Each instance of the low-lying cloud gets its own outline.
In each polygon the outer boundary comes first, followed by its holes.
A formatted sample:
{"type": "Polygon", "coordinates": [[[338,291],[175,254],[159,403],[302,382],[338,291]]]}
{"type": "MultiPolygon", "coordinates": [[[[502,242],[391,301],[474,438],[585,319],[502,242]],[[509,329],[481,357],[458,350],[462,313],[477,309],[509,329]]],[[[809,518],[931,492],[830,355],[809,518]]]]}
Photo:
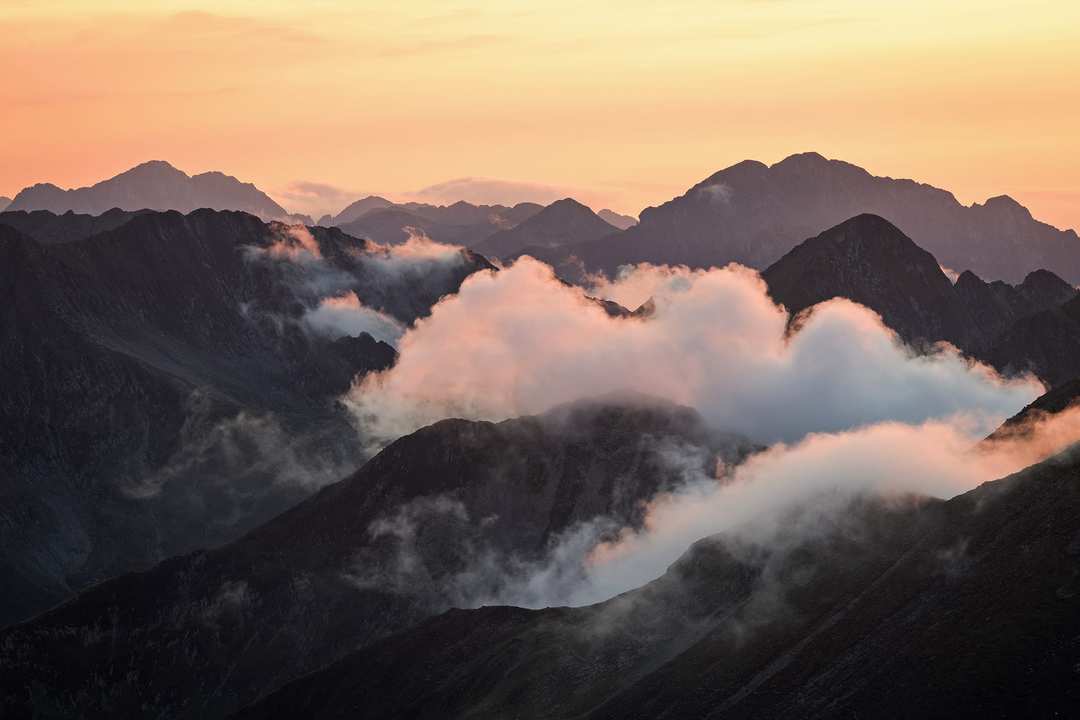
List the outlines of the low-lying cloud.
{"type": "Polygon", "coordinates": [[[350,291],[341,295],[322,299],[316,307],[307,311],[304,316],[304,321],[309,328],[332,339],[348,336],[354,337],[366,332],[377,340],[395,344],[404,331],[403,325],[391,316],[362,304],[356,294],[350,291]]]}
{"type": "Polygon", "coordinates": [[[885,421],[917,423],[959,415],[986,433],[1042,393],[1042,385],[1033,378],[1004,379],[945,345],[926,355],[914,354],[868,309],[840,298],[818,305],[789,332],[789,315],[769,299],[764,283],[755,272],[738,266],[702,271],[641,266],[599,289],[604,295],[630,304],[652,296],[656,309],[648,319],[609,317],[582,289],[561,284],[548,267],[527,257],[500,272],[478,272],[467,278],[456,295],[445,298],[401,337],[399,362],[387,371],[365,377],[346,399],[369,435],[385,442],[446,416],[494,420],[541,412],[557,404],[610,392],[639,391],[696,408],[718,429],[745,435],[758,443],[795,442],[809,433],[841,431],[885,421]]]}
{"type": "Polygon", "coordinates": [[[992,443],[980,443],[970,424],[936,421],[915,425],[890,422],[839,433],[810,435],[794,445],[778,444],[748,459],[724,478],[703,478],[686,484],[682,490],[651,501],[643,532],[624,531],[620,539],[595,545],[584,560],[587,578],[568,595],[543,598],[548,603],[586,604],[599,601],[640,586],[661,575],[694,541],[720,532],[760,546],[774,546],[782,535],[788,543],[807,538],[831,524],[824,519],[842,512],[858,497],[898,498],[914,495],[947,499],[1061,452],[1080,439],[1080,410],[1079,406],[1061,414],[1036,420],[1026,433],[992,443]]]}

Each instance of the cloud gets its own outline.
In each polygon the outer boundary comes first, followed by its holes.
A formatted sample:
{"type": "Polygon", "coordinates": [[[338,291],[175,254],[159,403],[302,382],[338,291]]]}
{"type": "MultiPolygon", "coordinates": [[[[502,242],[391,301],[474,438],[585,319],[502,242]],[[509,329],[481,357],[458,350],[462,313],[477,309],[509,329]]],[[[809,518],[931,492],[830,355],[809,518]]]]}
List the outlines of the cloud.
{"type": "Polygon", "coordinates": [[[366,377],[345,399],[371,436],[387,441],[445,416],[495,420],[541,412],[555,405],[598,394],[628,390],[646,392],[677,403],[696,407],[714,427],[762,442],[795,441],[812,432],[840,431],[884,421],[916,423],[963,413],[987,432],[1040,394],[1043,386],[1032,378],[1004,380],[988,368],[963,358],[955,349],[943,345],[928,355],[914,355],[869,309],[841,299],[823,303],[798,322],[798,331],[789,335],[788,314],[769,299],[764,283],[755,272],[736,266],[706,271],[644,267],[628,272],[607,287],[607,296],[626,300],[652,296],[657,310],[649,319],[611,318],[579,288],[561,284],[546,265],[526,257],[500,272],[476,272],[401,338],[399,361],[392,369],[366,377]]]}
{"type": "Polygon", "coordinates": [[[729,204],[733,195],[732,189],[727,185],[723,183],[716,183],[703,186],[697,188],[696,193],[700,196],[704,197],[708,202],[718,205],[724,205],[729,204]]]}
{"type": "Polygon", "coordinates": [[[585,561],[588,579],[562,600],[577,604],[593,603],[639,586],[661,575],[695,540],[720,533],[764,547],[803,541],[831,524],[824,519],[834,518],[859,498],[872,497],[897,500],[910,495],[950,498],[988,481],[1008,475],[1062,451],[1080,439],[1080,407],[1043,420],[1028,434],[985,446],[963,423],[935,421],[913,426],[899,423],[884,423],[841,433],[809,435],[794,446],[780,444],[752,457],[725,479],[704,478],[650,504],[643,532],[625,531],[619,540],[595,545],[585,561]]]}
{"type": "Polygon", "coordinates": [[[368,333],[378,340],[394,344],[404,331],[403,325],[391,316],[362,304],[354,291],[350,291],[341,295],[322,299],[317,307],[307,311],[304,316],[304,322],[314,331],[334,339],[344,336],[357,336],[363,333],[368,333]]]}
{"type": "Polygon", "coordinates": [[[325,214],[335,214],[364,194],[325,183],[301,180],[293,182],[275,194],[276,198],[292,211],[305,213],[317,218],[325,214]]]}

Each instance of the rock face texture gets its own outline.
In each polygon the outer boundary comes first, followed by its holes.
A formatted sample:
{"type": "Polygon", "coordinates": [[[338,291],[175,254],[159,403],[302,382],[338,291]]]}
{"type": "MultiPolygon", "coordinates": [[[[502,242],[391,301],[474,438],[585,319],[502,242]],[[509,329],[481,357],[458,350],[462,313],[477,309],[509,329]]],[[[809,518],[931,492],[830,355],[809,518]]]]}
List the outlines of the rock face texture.
{"type": "Polygon", "coordinates": [[[337,230],[297,230],[242,213],[201,210],[185,216],[175,212],[141,214],[116,228],[81,240],[44,244],[0,223],[0,371],[5,379],[0,399],[0,567],[4,568],[5,591],[0,599],[0,626],[42,611],[87,585],[122,572],[148,567],[168,556],[229,541],[362,463],[361,446],[343,408],[335,401],[357,374],[387,367],[396,359],[394,348],[363,333],[353,337],[317,333],[304,321],[329,282],[337,293],[352,292],[366,304],[405,325],[428,312],[432,304],[487,262],[467,252],[438,267],[389,276],[380,270],[380,251],[337,230]],[[291,233],[303,232],[321,255],[316,261],[291,233]]]}
{"type": "Polygon", "coordinates": [[[1071,283],[1080,285],[1080,239],[1072,229],[1063,231],[1036,220],[1017,202],[1003,195],[972,206],[962,206],[950,192],[912,181],[873,176],[860,167],[812,153],[793,155],[771,166],[748,160],[718,172],[689,189],[683,196],[642,211],[638,225],[610,237],[564,247],[546,257],[570,279],[579,271],[614,273],[619,265],[631,263],[682,264],[699,269],[735,262],[763,270],[802,241],[851,217],[865,213],[876,214],[890,221],[947,267],[959,272],[969,269],[982,278],[1017,283],[1034,270],[1049,268],[1071,283]]]}
{"type": "Polygon", "coordinates": [[[497,423],[445,420],[394,442],[350,477],[329,487],[231,544],[167,561],[147,572],[123,576],[91,588],[72,601],[32,621],[0,633],[0,710],[15,715],[33,708],[41,713],[165,717],[222,717],[291,679],[452,606],[469,607],[498,599],[524,583],[568,531],[606,521],[613,530],[641,525],[643,501],[682,482],[682,470],[666,460],[673,447],[699,449],[703,472],[720,457],[733,462],[748,449],[738,441],[711,434],[694,411],[640,398],[610,399],[561,407],[544,415],[497,423]]]}
{"type": "Polygon", "coordinates": [[[511,716],[520,718],[785,717],[1019,716],[1066,717],[1080,700],[1077,596],[1080,591],[1080,464],[1068,454],[947,501],[854,502],[846,512],[824,517],[814,533],[796,534],[766,546],[719,535],[699,542],[658,581],[597,606],[533,611],[505,606],[451,611],[359,651],[270,695],[237,717],[464,718],[511,716]]]}
{"type": "Polygon", "coordinates": [[[48,183],[34,185],[21,190],[6,209],[12,211],[48,210],[60,215],[69,211],[82,214],[100,215],[115,208],[130,211],[144,210],[174,210],[186,213],[202,208],[243,211],[267,220],[290,219],[289,212],[252,184],[243,182],[220,172],[209,172],[190,176],[164,161],[150,161],[139,165],[111,178],[87,187],[65,190],[48,183]]]}

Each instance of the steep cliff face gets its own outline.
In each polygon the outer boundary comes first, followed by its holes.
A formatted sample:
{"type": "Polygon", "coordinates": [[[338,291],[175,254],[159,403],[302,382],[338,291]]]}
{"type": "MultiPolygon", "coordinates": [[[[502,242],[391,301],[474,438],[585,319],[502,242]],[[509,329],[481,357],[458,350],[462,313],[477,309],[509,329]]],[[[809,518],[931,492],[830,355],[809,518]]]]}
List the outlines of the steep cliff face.
{"type": "Polygon", "coordinates": [[[607,400],[559,408],[545,415],[497,423],[444,420],[391,444],[351,477],[329,487],[237,541],[219,549],[170,560],[145,573],[124,576],[91,589],[59,609],[0,635],[2,706],[14,712],[29,705],[63,714],[77,705],[84,714],[150,712],[163,717],[220,717],[296,676],[449,607],[491,602],[527,587],[530,574],[550,567],[551,553],[565,533],[580,527],[615,528],[640,526],[643,501],[682,482],[682,470],[666,460],[673,447],[699,449],[703,472],[720,456],[732,461],[748,449],[737,441],[710,434],[693,411],[641,399],[607,400]],[[27,698],[23,687],[30,679],[36,690],[27,698]],[[78,667],[99,668],[93,675],[75,671],[78,667]]]}
{"type": "Polygon", "coordinates": [[[0,602],[0,625],[39,612],[88,584],[199,547],[213,546],[231,539],[358,466],[364,455],[345,411],[334,402],[356,375],[389,366],[397,355],[392,347],[362,332],[353,337],[316,333],[304,320],[331,284],[333,292],[351,292],[394,321],[407,326],[486,261],[465,252],[441,264],[386,271],[382,253],[336,230],[314,230],[310,237],[319,261],[291,262],[274,256],[274,250],[302,251],[289,229],[239,212],[143,213],[111,231],[47,246],[0,224],[0,366],[5,378],[0,411],[0,464],[4,469],[0,562],[8,569],[8,588],[0,602]]]}

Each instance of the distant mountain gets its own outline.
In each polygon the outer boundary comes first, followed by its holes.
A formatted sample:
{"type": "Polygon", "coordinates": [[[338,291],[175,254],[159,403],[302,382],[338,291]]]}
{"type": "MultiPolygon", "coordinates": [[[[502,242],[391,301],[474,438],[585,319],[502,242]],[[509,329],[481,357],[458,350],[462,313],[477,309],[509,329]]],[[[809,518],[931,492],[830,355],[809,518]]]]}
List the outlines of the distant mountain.
{"type": "Polygon", "coordinates": [[[986,283],[967,270],[952,284],[933,255],[917,245],[894,225],[875,215],[859,215],[801,243],[762,273],[772,297],[794,314],[833,297],[845,297],[879,312],[886,324],[910,343],[948,341],[975,355],[983,354],[1019,319],[1057,307],[1077,296],[1077,289],[1047,270],[1032,271],[1017,287],[998,281],[986,283]]]}
{"type": "Polygon", "coordinates": [[[508,259],[533,249],[549,249],[594,240],[610,235],[616,229],[586,206],[570,198],[566,198],[553,203],[515,227],[497,232],[485,239],[472,245],[473,249],[488,257],[508,259]]]}
{"type": "Polygon", "coordinates": [[[0,196],[0,212],[5,211],[11,203],[12,199],[5,196],[0,196]]]}
{"type": "Polygon", "coordinates": [[[454,292],[469,273],[491,265],[465,250],[441,268],[382,273],[381,251],[336,229],[298,230],[242,213],[201,210],[185,216],[175,212],[140,214],[114,229],[79,240],[44,244],[0,223],[0,375],[0,467],[6,501],[0,508],[0,561],[6,588],[0,596],[0,625],[29,616],[108,576],[149,566],[168,556],[229,541],[361,464],[365,452],[347,413],[336,401],[358,374],[387,367],[397,357],[394,348],[363,333],[342,336],[314,333],[305,320],[326,292],[354,293],[364,304],[405,325],[428,313],[439,297],[454,292]],[[279,259],[300,251],[307,253],[302,263],[279,259]]]}
{"type": "Polygon", "coordinates": [[[602,209],[596,213],[601,219],[620,230],[624,230],[637,224],[638,220],[634,217],[617,213],[609,209],[602,209]]]}
{"type": "Polygon", "coordinates": [[[115,229],[126,223],[133,218],[152,211],[147,210],[135,211],[123,211],[115,208],[99,215],[77,214],[69,211],[59,215],[46,210],[26,211],[13,211],[0,213],[0,224],[9,226],[43,244],[48,245],[85,239],[93,235],[115,229]]]}
{"type": "MultiPolygon", "coordinates": [[[[1080,239],[1072,229],[1063,231],[1035,220],[1022,205],[1003,195],[972,206],[962,206],[951,193],[913,181],[874,176],[859,167],[812,153],[793,155],[771,166],[748,160],[718,172],[694,186],[682,196],[641,212],[639,224],[614,236],[563,248],[548,259],[559,268],[573,256],[586,272],[614,273],[619,265],[630,263],[684,264],[696,269],[736,262],[755,268],[766,268],[803,240],[856,215],[870,213],[886,218],[947,267],[957,271],[970,270],[983,278],[1019,282],[1032,270],[1050,269],[1073,284],[1080,284],[1080,239]]],[[[572,280],[576,268],[569,264],[562,272],[572,280]]]]}
{"type": "Polygon", "coordinates": [[[569,405],[544,414],[499,423],[444,420],[392,443],[354,475],[333,485],[227,546],[170,560],[145,573],[124,576],[89,589],[73,601],[28,623],[0,633],[0,713],[17,715],[26,710],[64,715],[76,703],[82,715],[153,715],[159,717],[221,717],[299,675],[452,606],[475,604],[499,597],[507,582],[530,572],[528,562],[544,560],[561,534],[583,523],[610,519],[614,527],[641,527],[644,500],[681,483],[681,469],[664,460],[671,447],[703,449],[700,470],[710,469],[718,456],[733,462],[743,450],[738,442],[711,434],[695,411],[645,398],[609,398],[569,405]]]}
{"type": "Polygon", "coordinates": [[[345,208],[339,213],[328,221],[327,225],[342,225],[353,221],[370,211],[389,207],[395,204],[390,201],[378,196],[368,196],[352,203],[345,208]]]}
{"type": "Polygon", "coordinates": [[[724,718],[1067,717],[1080,702],[1076,668],[1080,662],[1077,555],[1080,550],[1080,468],[1073,452],[947,501],[854,501],[846,513],[815,517],[815,533],[790,532],[771,544],[721,535],[699,541],[657,581],[599,605],[533,611],[510,607],[453,610],[363,649],[260,700],[239,718],[464,718],[469,717],[582,718],[720,717],[724,718]]]}
{"type": "Polygon", "coordinates": [[[251,183],[244,183],[220,172],[209,172],[190,176],[164,161],[150,161],[139,165],[116,176],[88,187],[64,190],[52,184],[37,184],[24,189],[15,196],[7,210],[46,210],[59,214],[69,211],[92,215],[100,215],[114,208],[131,211],[146,209],[157,210],[175,210],[185,213],[202,208],[243,211],[267,220],[306,220],[302,217],[291,217],[285,209],[251,183]]]}
{"type": "Polygon", "coordinates": [[[422,234],[437,242],[471,247],[498,231],[513,227],[539,212],[543,207],[530,203],[521,203],[511,208],[500,206],[477,206],[462,201],[448,206],[437,206],[418,203],[391,204],[384,207],[372,207],[351,221],[343,223],[333,223],[354,236],[367,238],[382,244],[399,244],[414,234],[422,234]]]}

